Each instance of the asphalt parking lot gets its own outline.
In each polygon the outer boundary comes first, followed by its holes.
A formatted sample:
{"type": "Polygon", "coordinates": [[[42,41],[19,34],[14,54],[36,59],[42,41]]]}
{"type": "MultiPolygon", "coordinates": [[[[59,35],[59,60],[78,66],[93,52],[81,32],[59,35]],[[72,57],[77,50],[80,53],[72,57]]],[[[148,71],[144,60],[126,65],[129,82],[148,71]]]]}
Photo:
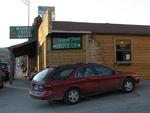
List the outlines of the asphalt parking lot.
{"type": "Polygon", "coordinates": [[[12,86],[7,85],[4,89],[0,90],[0,113],[150,113],[150,80],[146,80],[141,82],[139,85],[132,93],[128,94],[124,94],[118,91],[99,95],[96,96],[83,99],[82,100],[79,104],[73,105],[66,105],[61,101],[54,101],[56,102],[50,104],[46,101],[32,99],[28,94],[28,92],[30,84],[28,81],[15,81],[12,86]],[[19,85],[19,86],[16,85],[20,84],[19,85]]]}

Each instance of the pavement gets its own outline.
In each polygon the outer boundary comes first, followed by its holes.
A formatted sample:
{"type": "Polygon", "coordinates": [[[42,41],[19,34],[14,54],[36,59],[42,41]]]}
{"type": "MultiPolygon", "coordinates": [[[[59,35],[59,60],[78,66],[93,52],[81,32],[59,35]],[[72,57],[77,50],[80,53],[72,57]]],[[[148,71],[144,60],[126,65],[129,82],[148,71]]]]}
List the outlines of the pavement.
{"type": "Polygon", "coordinates": [[[32,81],[26,80],[14,80],[12,84],[10,85],[6,84],[4,89],[0,90],[0,113],[150,113],[150,106],[149,108],[150,102],[150,80],[145,80],[140,82],[140,83],[137,87],[132,93],[126,94],[123,93],[119,91],[115,92],[108,93],[91,97],[80,100],[82,101],[78,104],[72,105],[66,105],[61,101],[57,101],[49,104],[47,101],[39,100],[34,99],[29,96],[28,92],[30,89],[30,82],[32,81]]]}
{"type": "Polygon", "coordinates": [[[5,87],[12,88],[25,90],[29,91],[31,88],[31,81],[26,79],[14,79],[12,82],[12,84],[7,83],[6,82],[5,87]]]}

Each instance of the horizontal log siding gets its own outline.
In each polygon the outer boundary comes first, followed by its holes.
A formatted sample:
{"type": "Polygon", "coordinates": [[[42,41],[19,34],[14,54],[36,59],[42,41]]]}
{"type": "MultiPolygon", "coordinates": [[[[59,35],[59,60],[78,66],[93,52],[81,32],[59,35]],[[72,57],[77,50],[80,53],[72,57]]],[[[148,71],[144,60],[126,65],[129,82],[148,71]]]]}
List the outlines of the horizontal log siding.
{"type": "Polygon", "coordinates": [[[99,56],[101,61],[97,61],[99,62],[97,63],[102,62],[102,64],[105,64],[112,67],[112,68],[123,71],[126,71],[138,73],[141,77],[143,79],[150,79],[150,36],[131,36],[113,35],[95,35],[94,37],[96,42],[99,44],[100,52],[99,56]],[[131,65],[119,65],[115,63],[115,47],[114,43],[116,39],[130,39],[131,41],[131,57],[132,61],[131,65]]]}

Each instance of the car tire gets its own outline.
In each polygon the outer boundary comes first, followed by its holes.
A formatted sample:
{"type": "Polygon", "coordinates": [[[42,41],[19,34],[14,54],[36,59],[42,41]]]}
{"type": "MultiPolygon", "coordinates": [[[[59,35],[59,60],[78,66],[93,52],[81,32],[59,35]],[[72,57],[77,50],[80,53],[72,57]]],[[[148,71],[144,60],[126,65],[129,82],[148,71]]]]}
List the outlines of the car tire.
{"type": "Polygon", "coordinates": [[[72,105],[78,103],[80,100],[80,91],[77,89],[71,89],[69,90],[65,93],[64,100],[66,104],[72,105]]]}
{"type": "Polygon", "coordinates": [[[122,89],[121,87],[122,92],[127,93],[129,93],[133,91],[134,89],[134,84],[133,79],[129,78],[128,78],[124,79],[124,80],[122,84],[122,89]]]}

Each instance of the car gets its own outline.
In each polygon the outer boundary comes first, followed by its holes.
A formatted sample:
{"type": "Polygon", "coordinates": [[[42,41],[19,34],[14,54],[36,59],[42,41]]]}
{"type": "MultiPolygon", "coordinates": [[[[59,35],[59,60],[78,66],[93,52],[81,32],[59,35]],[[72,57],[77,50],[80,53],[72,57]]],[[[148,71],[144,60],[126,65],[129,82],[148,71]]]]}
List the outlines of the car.
{"type": "Polygon", "coordinates": [[[8,67],[8,63],[6,62],[0,62],[0,70],[4,73],[3,77],[4,75],[3,79],[5,82],[9,80],[9,74],[8,67]]]}
{"type": "Polygon", "coordinates": [[[75,104],[79,102],[81,98],[90,96],[98,94],[116,90],[120,90],[124,92],[125,93],[129,93],[133,91],[135,87],[139,82],[140,78],[137,74],[129,72],[114,71],[113,69],[104,65],[93,63],[81,63],[79,64],[65,65],[47,68],[40,72],[36,75],[35,76],[32,81],[32,88],[29,92],[30,96],[37,99],[52,101],[53,100],[63,100],[67,104],[75,104]]]}

